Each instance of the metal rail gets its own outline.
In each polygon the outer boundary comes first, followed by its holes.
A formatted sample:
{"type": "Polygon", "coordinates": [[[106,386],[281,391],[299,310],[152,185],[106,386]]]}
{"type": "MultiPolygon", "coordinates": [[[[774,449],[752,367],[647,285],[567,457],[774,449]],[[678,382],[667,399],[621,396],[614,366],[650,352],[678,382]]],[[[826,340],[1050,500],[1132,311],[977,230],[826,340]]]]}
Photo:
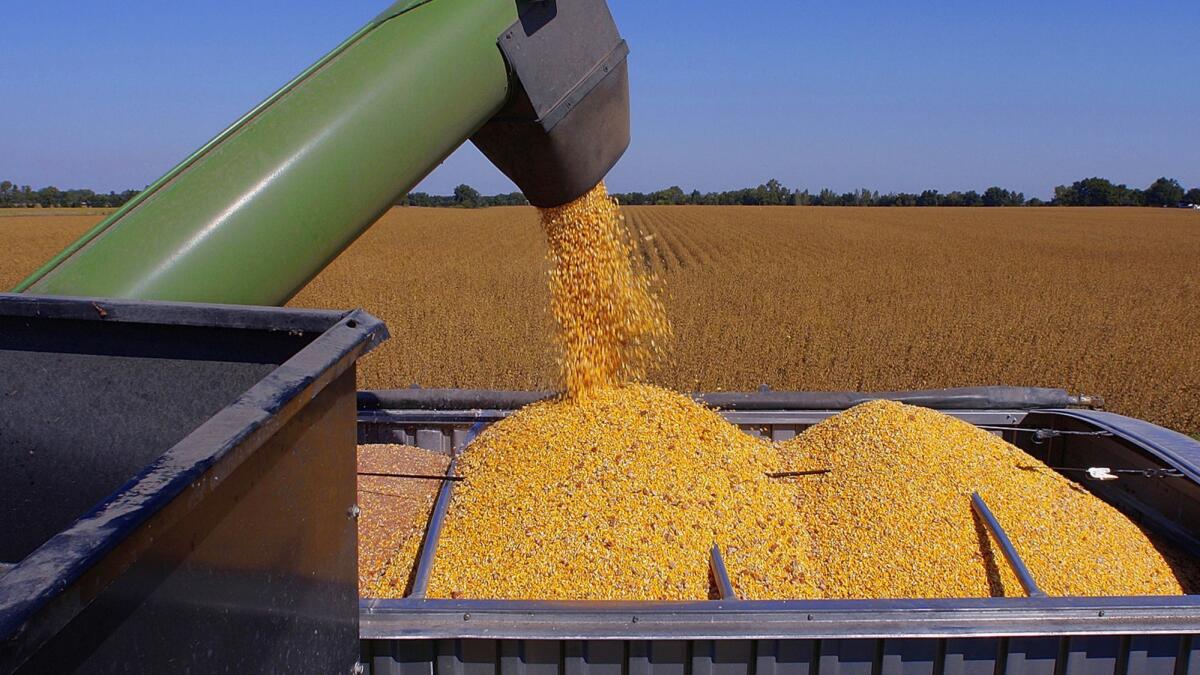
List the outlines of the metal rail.
{"type": "MultiPolygon", "coordinates": [[[[452,456],[446,470],[446,478],[442,483],[428,524],[415,571],[412,589],[407,597],[421,599],[426,597],[435,556],[445,518],[452,496],[454,485],[462,479],[456,473],[458,455],[456,451],[452,456]]],[[[465,444],[469,444],[485,427],[485,423],[481,421],[475,423],[468,432],[465,444]]]]}
{"type": "Polygon", "coordinates": [[[464,480],[462,476],[452,475],[442,475],[444,476],[422,474],[381,472],[358,472],[357,475],[361,477],[376,477],[395,478],[425,480],[450,481],[456,482],[464,480]]]}
{"type": "Polygon", "coordinates": [[[884,600],[702,600],[686,602],[361,599],[360,604],[360,636],[366,639],[439,639],[460,638],[553,640],[570,639],[827,639],[926,637],[968,637],[1133,634],[1145,636],[1200,633],[1200,596],[1150,596],[1146,597],[1028,597],[884,600]]]}
{"type": "Polygon", "coordinates": [[[974,492],[972,496],[972,507],[984,522],[987,529],[1000,546],[1002,553],[1017,576],[1024,589],[1029,597],[1047,597],[1045,593],[1038,587],[1031,573],[1020,557],[1011,541],[978,492],[974,492]]]}
{"type": "Polygon", "coordinates": [[[710,551],[710,569],[715,580],[718,592],[719,598],[723,600],[730,599],[738,599],[730,579],[718,544],[714,543],[710,551]]]}
{"type": "Polygon", "coordinates": [[[990,431],[994,431],[1032,434],[1036,444],[1055,438],[1066,436],[1112,436],[1111,432],[1103,430],[1084,431],[1072,430],[1062,430],[1042,428],[1034,428],[1014,426],[1001,426],[976,424],[978,428],[990,431]]]}
{"type": "MultiPolygon", "coordinates": [[[[435,555],[446,513],[450,504],[453,488],[456,481],[446,480],[441,485],[438,496],[431,514],[415,572],[413,584],[409,597],[416,598],[425,598],[427,591],[435,555]]],[[[454,476],[458,457],[453,457],[447,467],[447,476],[454,476]]]]}

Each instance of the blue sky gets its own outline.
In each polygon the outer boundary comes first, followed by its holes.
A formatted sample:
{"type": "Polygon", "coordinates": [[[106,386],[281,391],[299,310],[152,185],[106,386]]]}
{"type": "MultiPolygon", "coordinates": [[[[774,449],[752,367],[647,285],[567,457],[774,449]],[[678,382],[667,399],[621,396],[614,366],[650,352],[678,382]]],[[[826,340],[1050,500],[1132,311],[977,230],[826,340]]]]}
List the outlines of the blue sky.
{"type": "MultiPolygon", "coordinates": [[[[630,47],[634,144],[608,180],[613,190],[647,190],[674,184],[708,191],[756,184],[774,176],[793,187],[899,191],[979,189],[996,184],[1044,197],[1056,185],[1096,174],[1141,187],[1163,174],[1200,187],[1200,2],[817,3],[765,0],[753,3],[700,0],[609,0],[630,47]]],[[[387,1],[309,0],[87,3],[48,1],[7,4],[0,45],[0,177],[26,184],[113,189],[145,186],[375,14],[387,1]]],[[[468,143],[418,188],[444,194],[463,181],[489,193],[513,189],[468,143]]]]}

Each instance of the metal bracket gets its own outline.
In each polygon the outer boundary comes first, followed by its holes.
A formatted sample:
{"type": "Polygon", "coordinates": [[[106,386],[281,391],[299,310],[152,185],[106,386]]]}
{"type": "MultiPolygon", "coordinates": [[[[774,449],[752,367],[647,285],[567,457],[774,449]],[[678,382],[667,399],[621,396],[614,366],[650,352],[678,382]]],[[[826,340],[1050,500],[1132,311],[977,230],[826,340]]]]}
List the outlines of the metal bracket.
{"type": "Polygon", "coordinates": [[[579,198],[597,185],[621,157],[630,142],[628,47],[620,36],[605,0],[545,0],[521,3],[519,19],[498,36],[498,45],[510,69],[511,90],[508,103],[470,139],[494,164],[518,186],[532,205],[542,207],[558,206],[579,198]]]}
{"type": "Polygon", "coordinates": [[[497,117],[498,121],[535,120],[546,132],[550,131],[606,77],[625,61],[630,49],[619,34],[605,0],[540,0],[526,5],[517,21],[498,38],[498,44],[525,98],[514,97],[513,105],[497,117]]]}

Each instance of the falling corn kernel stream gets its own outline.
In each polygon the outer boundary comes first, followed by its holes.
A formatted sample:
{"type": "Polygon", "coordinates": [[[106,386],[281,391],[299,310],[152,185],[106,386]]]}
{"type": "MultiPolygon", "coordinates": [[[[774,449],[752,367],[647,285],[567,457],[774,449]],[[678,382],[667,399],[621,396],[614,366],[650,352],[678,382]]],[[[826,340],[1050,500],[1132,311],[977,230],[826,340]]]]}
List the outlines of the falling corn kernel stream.
{"type": "Polygon", "coordinates": [[[560,207],[539,209],[541,223],[546,235],[552,267],[550,274],[551,310],[558,327],[557,342],[561,351],[561,373],[566,392],[571,396],[582,396],[593,390],[643,378],[647,370],[662,353],[663,344],[672,334],[663,305],[653,292],[650,278],[635,266],[631,246],[618,205],[609,197],[602,181],[584,196],[560,207]]]}

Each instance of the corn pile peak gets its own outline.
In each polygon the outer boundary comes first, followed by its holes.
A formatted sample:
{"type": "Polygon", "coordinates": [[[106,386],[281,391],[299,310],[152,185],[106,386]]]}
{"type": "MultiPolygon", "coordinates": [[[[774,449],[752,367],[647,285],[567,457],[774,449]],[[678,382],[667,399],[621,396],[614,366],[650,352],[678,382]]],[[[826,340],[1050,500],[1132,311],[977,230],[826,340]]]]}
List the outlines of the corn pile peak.
{"type": "Polygon", "coordinates": [[[744,433],[713,411],[683,395],[647,384],[593,390],[585,398],[548,400],[530,405],[486,429],[460,458],[459,470],[466,480],[456,486],[431,574],[430,597],[528,599],[652,600],[700,600],[716,596],[709,572],[709,549],[719,544],[736,590],[741,598],[812,597],[814,592],[804,511],[793,506],[793,487],[765,475],[779,466],[779,453],[770,443],[744,433]]]}
{"type": "Polygon", "coordinates": [[[650,278],[633,264],[633,252],[618,205],[608,194],[602,181],[587,194],[563,206],[538,210],[547,239],[552,267],[549,280],[552,313],[558,326],[557,341],[561,350],[561,369],[563,384],[569,397],[583,396],[594,390],[642,379],[651,365],[660,357],[664,341],[670,337],[671,330],[662,302],[653,294],[650,278]]]}
{"type": "Polygon", "coordinates": [[[830,473],[795,481],[796,509],[802,509],[813,546],[814,575],[822,598],[893,598],[1021,596],[1025,593],[997,545],[971,510],[970,494],[978,491],[1001,524],[1042,590],[1052,596],[1173,595],[1196,590],[1199,577],[1195,560],[1140,527],[1123,513],[1020,449],[968,423],[937,411],[880,399],[851,408],[816,425],[782,446],[794,469],[827,469],[830,473]]]}

